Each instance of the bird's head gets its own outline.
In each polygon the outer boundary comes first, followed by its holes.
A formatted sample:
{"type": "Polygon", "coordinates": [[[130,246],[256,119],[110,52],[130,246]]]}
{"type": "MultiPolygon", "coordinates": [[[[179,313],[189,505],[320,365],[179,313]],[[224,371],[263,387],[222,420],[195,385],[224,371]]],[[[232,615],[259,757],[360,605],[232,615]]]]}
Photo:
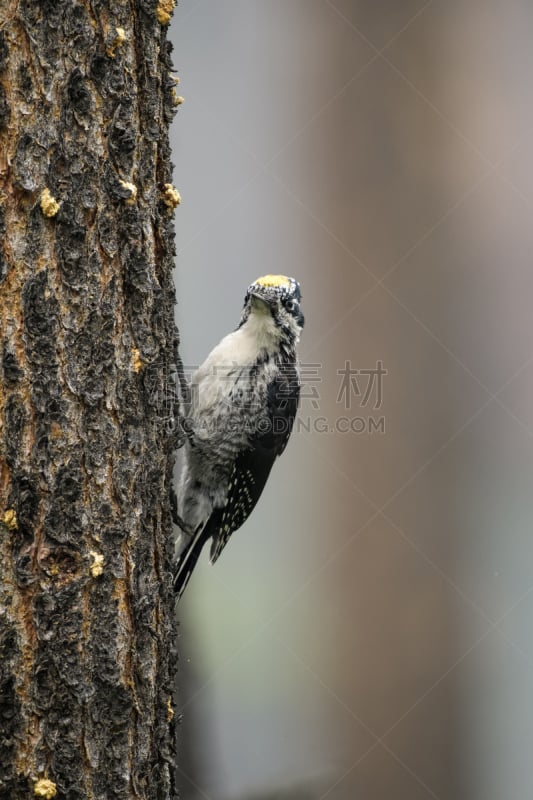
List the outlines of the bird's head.
{"type": "Polygon", "coordinates": [[[257,319],[263,317],[266,324],[271,324],[281,336],[288,338],[292,342],[298,342],[304,323],[304,316],[300,309],[301,293],[299,284],[294,278],[281,275],[267,275],[257,279],[249,287],[244,302],[243,315],[241,324],[251,317],[257,319]]]}

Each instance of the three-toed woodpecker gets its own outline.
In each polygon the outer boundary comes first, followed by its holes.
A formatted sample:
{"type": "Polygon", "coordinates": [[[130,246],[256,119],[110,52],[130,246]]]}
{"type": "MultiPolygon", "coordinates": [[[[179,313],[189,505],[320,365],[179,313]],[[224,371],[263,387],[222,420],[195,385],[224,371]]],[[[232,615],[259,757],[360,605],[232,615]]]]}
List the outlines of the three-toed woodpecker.
{"type": "Polygon", "coordinates": [[[179,597],[183,592],[205,543],[211,539],[211,563],[217,560],[231,534],[245,522],[260,497],[275,459],[283,452],[292,429],[298,405],[300,386],[296,347],[305,321],[300,309],[301,292],[298,282],[293,278],[276,275],[267,275],[256,280],[248,289],[239,326],[216,346],[192,377],[191,394],[186,412],[187,436],[184,449],[184,462],[178,493],[178,507],[182,532],[179,542],[174,587],[179,597]]]}

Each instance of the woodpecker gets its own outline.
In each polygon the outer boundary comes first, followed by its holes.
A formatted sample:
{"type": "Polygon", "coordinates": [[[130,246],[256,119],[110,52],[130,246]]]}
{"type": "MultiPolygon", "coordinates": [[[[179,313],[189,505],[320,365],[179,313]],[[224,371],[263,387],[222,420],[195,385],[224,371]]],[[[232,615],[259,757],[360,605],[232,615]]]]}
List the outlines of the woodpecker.
{"type": "Polygon", "coordinates": [[[182,530],[178,543],[174,587],[179,599],[184,590],[205,544],[210,539],[210,557],[212,564],[218,559],[231,534],[243,525],[257,503],[276,459],[286,447],[297,411],[300,391],[299,368],[296,349],[304,323],[304,317],[300,309],[301,293],[299,284],[294,278],[278,275],[259,277],[247,290],[239,327],[220,341],[192,377],[190,397],[185,411],[187,432],[184,448],[184,460],[178,491],[179,524],[182,530]]]}

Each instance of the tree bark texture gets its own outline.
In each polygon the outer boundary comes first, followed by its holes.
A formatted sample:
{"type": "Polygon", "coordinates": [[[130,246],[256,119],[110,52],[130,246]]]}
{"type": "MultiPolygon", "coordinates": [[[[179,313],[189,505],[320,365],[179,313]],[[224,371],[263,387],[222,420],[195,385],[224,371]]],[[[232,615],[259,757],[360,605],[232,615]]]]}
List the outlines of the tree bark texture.
{"type": "Polygon", "coordinates": [[[171,498],[177,415],[174,382],[178,342],[174,323],[173,252],[173,208],[180,199],[172,186],[167,127],[177,105],[166,30],[174,2],[169,0],[1,0],[0,19],[0,798],[164,798],[175,797],[173,693],[176,666],[175,627],[169,577],[172,542],[171,498]]]}

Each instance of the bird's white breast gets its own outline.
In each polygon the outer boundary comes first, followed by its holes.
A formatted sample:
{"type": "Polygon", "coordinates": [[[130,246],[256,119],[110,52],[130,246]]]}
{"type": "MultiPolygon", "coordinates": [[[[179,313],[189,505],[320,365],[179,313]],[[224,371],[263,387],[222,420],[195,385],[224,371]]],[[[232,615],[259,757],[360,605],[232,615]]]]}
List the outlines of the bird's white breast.
{"type": "Polygon", "coordinates": [[[196,391],[198,404],[204,409],[217,403],[231,387],[231,383],[242,377],[242,370],[253,366],[261,356],[274,354],[279,348],[280,332],[268,311],[254,310],[240,328],[224,337],[194,374],[192,378],[193,397],[196,391]]]}

